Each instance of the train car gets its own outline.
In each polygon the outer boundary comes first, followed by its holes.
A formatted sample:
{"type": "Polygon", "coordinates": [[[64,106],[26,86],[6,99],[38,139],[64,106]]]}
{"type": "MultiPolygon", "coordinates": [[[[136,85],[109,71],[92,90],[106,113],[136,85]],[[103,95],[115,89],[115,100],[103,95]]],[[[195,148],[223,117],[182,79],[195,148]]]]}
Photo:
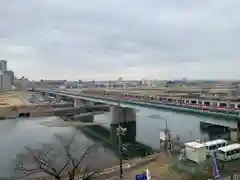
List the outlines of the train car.
{"type": "Polygon", "coordinates": [[[170,104],[182,105],[185,107],[198,108],[196,109],[216,110],[224,112],[229,111],[230,113],[235,111],[236,112],[240,112],[240,101],[235,102],[233,101],[222,101],[218,100],[200,99],[195,98],[177,97],[168,97],[159,95],[151,96],[147,96],[131,94],[126,93],[122,96],[126,99],[150,101],[165,103],[170,104]]]}

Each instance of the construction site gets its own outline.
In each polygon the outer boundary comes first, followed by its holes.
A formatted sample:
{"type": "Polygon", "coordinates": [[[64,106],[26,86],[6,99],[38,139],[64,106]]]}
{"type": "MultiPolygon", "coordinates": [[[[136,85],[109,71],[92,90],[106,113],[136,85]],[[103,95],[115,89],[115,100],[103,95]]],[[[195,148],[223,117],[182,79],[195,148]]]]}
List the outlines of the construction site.
{"type": "Polygon", "coordinates": [[[51,108],[51,105],[47,104],[33,104],[27,101],[26,96],[27,98],[28,92],[10,90],[8,91],[3,90],[1,91],[0,92],[0,118],[3,119],[12,118],[16,118],[24,114],[29,114],[31,111],[31,113],[34,117],[34,114],[42,112],[49,108],[51,108]]]}

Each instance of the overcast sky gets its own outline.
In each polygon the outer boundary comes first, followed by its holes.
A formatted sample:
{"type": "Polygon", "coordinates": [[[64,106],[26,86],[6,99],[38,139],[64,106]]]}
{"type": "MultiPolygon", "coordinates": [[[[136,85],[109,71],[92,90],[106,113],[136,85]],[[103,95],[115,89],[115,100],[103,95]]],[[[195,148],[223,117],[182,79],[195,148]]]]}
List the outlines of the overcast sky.
{"type": "Polygon", "coordinates": [[[26,76],[32,79],[94,79],[98,80],[115,79],[121,76],[125,79],[180,79],[185,77],[191,79],[240,79],[240,0],[83,0],[0,0],[0,59],[8,60],[9,69],[13,69],[17,76],[26,76]]]}

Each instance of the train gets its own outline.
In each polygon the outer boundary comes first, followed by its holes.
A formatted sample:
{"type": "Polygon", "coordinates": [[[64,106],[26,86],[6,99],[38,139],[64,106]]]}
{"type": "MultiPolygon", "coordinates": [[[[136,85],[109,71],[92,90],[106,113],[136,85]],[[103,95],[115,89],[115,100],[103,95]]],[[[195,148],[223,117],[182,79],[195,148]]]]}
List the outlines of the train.
{"type": "Polygon", "coordinates": [[[205,109],[203,108],[209,109],[209,108],[213,109],[233,111],[239,111],[240,113],[240,101],[224,100],[217,99],[197,98],[179,97],[175,97],[157,96],[144,96],[128,94],[123,94],[122,98],[127,99],[140,100],[145,101],[149,101],[165,103],[170,104],[187,106],[191,107],[205,109]]]}
{"type": "Polygon", "coordinates": [[[218,98],[200,98],[202,97],[195,98],[179,96],[179,97],[173,96],[175,97],[169,96],[158,95],[152,96],[144,95],[140,95],[137,93],[135,94],[131,93],[120,93],[117,91],[113,91],[101,90],[94,93],[104,93],[105,96],[119,96],[117,97],[121,99],[132,100],[145,101],[157,103],[162,103],[170,105],[174,105],[202,110],[210,110],[218,112],[220,111],[225,112],[239,112],[239,116],[240,114],[240,99],[238,100],[225,100],[218,98]]]}
{"type": "MultiPolygon", "coordinates": [[[[204,109],[220,111],[232,111],[239,112],[240,114],[240,99],[232,100],[228,100],[215,97],[211,98],[201,97],[190,97],[178,96],[171,97],[173,96],[155,95],[156,96],[140,95],[139,93],[133,94],[135,93],[119,93],[119,91],[111,91],[99,89],[100,90],[94,90],[94,94],[100,94],[100,95],[104,94],[104,96],[112,96],[116,97],[116,95],[119,99],[134,100],[141,101],[145,101],[157,103],[164,103],[164,104],[180,106],[192,108],[196,109],[200,109],[204,110],[204,109]]],[[[90,93],[92,92],[87,92],[90,93]]]]}

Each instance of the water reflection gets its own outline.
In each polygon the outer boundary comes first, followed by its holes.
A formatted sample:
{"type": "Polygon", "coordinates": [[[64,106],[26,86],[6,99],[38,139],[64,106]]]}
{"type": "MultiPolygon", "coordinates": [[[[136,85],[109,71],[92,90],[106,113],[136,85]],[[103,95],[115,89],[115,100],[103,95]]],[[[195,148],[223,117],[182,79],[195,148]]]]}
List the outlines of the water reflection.
{"type": "MultiPolygon", "coordinates": [[[[208,121],[212,121],[217,122],[219,119],[203,116],[199,116],[193,115],[168,111],[157,109],[152,109],[140,108],[140,111],[137,111],[137,140],[154,148],[159,148],[159,130],[166,127],[166,119],[167,121],[167,125],[171,132],[173,137],[180,137],[180,142],[185,142],[198,139],[207,140],[213,138],[213,134],[211,134],[211,131],[203,131],[200,127],[200,122],[208,121]]],[[[95,121],[105,123],[103,126],[109,129],[111,120],[111,112],[107,113],[108,114],[100,115],[95,117],[95,121]]],[[[222,131],[215,131],[214,135],[221,135],[222,131]]],[[[224,120],[220,120],[220,121],[228,122],[224,120]]],[[[221,126],[220,129],[224,129],[221,126]]]]}
{"type": "MultiPolygon", "coordinates": [[[[11,162],[15,157],[15,155],[23,151],[25,146],[27,146],[42,143],[46,143],[51,141],[55,133],[67,133],[78,132],[77,138],[81,140],[82,144],[88,144],[90,140],[87,138],[74,127],[50,127],[44,126],[42,122],[57,120],[59,119],[56,117],[50,117],[46,118],[35,118],[26,120],[22,119],[18,120],[8,120],[0,121],[0,141],[1,145],[0,152],[0,177],[11,173],[12,166],[11,162]]],[[[151,117],[152,114],[156,117],[160,116],[167,120],[168,127],[172,133],[172,137],[180,136],[180,141],[184,142],[197,139],[208,139],[211,135],[209,132],[200,128],[200,123],[210,119],[212,119],[207,117],[190,115],[189,114],[177,113],[169,111],[157,110],[151,109],[151,110],[140,108],[140,111],[137,112],[137,141],[141,142],[150,146],[154,148],[159,148],[159,129],[165,128],[166,124],[165,120],[152,118],[151,117]]],[[[102,125],[109,129],[112,117],[111,113],[105,113],[107,114],[95,116],[95,121],[102,123],[107,123],[102,125]]],[[[106,157],[114,156],[108,152],[106,157]]]]}
{"type": "MultiPolygon", "coordinates": [[[[48,121],[58,120],[58,117],[50,117],[48,118],[34,118],[26,120],[23,119],[19,120],[5,120],[0,122],[0,141],[1,145],[0,152],[0,177],[8,176],[12,173],[13,167],[13,162],[15,158],[16,154],[24,152],[24,146],[29,146],[33,147],[36,145],[48,143],[52,141],[55,133],[61,134],[66,133],[70,134],[75,133],[77,137],[76,138],[81,141],[81,145],[88,145],[92,141],[87,138],[79,131],[74,127],[48,127],[39,124],[43,122],[48,121]]],[[[109,157],[114,156],[108,152],[109,157]]]]}

